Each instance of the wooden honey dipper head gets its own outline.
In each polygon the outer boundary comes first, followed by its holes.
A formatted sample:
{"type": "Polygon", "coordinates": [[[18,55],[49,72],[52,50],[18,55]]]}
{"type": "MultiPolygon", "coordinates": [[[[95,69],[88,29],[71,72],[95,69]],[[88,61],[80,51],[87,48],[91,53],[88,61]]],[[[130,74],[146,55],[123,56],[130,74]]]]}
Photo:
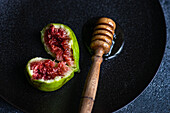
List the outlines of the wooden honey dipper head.
{"type": "Polygon", "coordinates": [[[94,33],[91,35],[93,36],[91,42],[91,46],[90,44],[91,49],[95,51],[95,55],[96,53],[97,55],[102,56],[103,54],[107,54],[110,50],[110,48],[112,44],[113,37],[116,26],[115,22],[111,19],[109,18],[103,17],[101,18],[100,18],[96,24],[96,25],[94,29],[94,33]]]}

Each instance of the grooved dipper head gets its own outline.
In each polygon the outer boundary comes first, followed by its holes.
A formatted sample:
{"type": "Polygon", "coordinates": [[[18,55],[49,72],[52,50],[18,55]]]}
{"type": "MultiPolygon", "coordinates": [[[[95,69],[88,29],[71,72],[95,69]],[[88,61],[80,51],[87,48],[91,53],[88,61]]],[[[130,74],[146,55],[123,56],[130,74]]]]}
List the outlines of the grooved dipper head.
{"type": "Polygon", "coordinates": [[[110,50],[110,46],[111,48],[114,32],[114,31],[116,27],[116,26],[115,22],[111,19],[109,18],[103,17],[99,19],[94,30],[93,36],[91,41],[92,41],[90,46],[94,51],[99,48],[103,48],[104,52],[104,54],[107,54],[110,50]]]}

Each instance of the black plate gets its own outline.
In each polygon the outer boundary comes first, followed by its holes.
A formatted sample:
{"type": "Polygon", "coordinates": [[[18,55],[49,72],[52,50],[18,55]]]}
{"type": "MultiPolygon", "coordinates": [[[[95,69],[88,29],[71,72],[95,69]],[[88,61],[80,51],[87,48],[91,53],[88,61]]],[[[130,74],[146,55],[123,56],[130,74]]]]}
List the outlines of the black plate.
{"type": "Polygon", "coordinates": [[[165,46],[166,38],[165,22],[159,2],[155,0],[146,1],[146,0],[97,0],[93,1],[87,0],[52,0],[48,1],[42,0],[37,1],[29,0],[0,0],[0,52],[0,96],[20,109],[28,112],[43,113],[74,113],[78,112],[79,103],[85,79],[91,63],[90,55],[83,44],[82,37],[82,29],[85,23],[92,18],[103,16],[109,17],[115,20],[124,29],[125,40],[124,47],[121,53],[116,58],[102,62],[99,84],[95,103],[93,111],[95,113],[105,113],[115,111],[128,103],[141,93],[151,80],[155,74],[158,68],[162,58],[165,46]],[[57,22],[65,24],[71,27],[76,34],[80,47],[80,63],[81,71],[80,73],[76,73],[74,78],[60,89],[57,91],[48,93],[39,91],[31,86],[27,81],[24,73],[24,69],[27,61],[34,57],[39,56],[46,58],[52,58],[45,51],[40,39],[40,30],[47,24],[52,22],[57,22]]]}

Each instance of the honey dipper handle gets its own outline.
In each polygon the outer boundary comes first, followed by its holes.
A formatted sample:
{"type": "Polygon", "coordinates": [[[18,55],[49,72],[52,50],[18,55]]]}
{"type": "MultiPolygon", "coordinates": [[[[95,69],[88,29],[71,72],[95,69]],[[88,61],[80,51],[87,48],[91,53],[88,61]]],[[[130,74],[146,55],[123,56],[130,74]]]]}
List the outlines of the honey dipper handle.
{"type": "Polygon", "coordinates": [[[86,83],[85,84],[83,93],[80,107],[80,113],[91,113],[93,106],[96,94],[98,83],[100,70],[100,66],[103,60],[102,55],[103,57],[104,51],[102,48],[100,48],[96,50],[95,54],[92,58],[92,64],[86,80],[86,83]]]}

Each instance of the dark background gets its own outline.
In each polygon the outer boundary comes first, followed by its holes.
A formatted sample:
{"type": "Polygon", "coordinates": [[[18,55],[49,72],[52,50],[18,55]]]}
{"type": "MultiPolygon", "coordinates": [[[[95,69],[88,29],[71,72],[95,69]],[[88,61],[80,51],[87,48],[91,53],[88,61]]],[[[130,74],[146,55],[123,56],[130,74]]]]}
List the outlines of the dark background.
{"type": "MultiPolygon", "coordinates": [[[[162,6],[165,17],[167,29],[167,42],[165,51],[163,59],[158,71],[157,72],[156,76],[154,77],[152,81],[148,86],[142,93],[140,96],[139,96],[133,101],[127,105],[115,112],[121,113],[120,112],[142,112],[158,112],[165,113],[170,112],[168,108],[169,107],[168,104],[170,96],[168,94],[168,82],[169,84],[168,76],[170,72],[170,40],[169,42],[170,35],[169,37],[170,29],[170,7],[170,1],[168,0],[159,0],[161,5],[162,6]]],[[[3,113],[23,113],[10,105],[2,99],[0,99],[0,112],[3,113]]]]}

